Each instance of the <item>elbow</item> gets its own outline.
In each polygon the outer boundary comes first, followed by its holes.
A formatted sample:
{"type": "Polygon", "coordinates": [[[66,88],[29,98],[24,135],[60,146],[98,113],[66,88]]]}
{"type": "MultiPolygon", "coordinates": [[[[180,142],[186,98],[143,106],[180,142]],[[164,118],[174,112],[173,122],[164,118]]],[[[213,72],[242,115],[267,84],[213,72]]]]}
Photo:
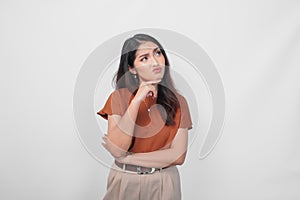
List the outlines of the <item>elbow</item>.
{"type": "Polygon", "coordinates": [[[113,156],[116,158],[118,158],[126,156],[128,154],[124,151],[118,151],[114,153],[113,152],[113,156]]]}
{"type": "Polygon", "coordinates": [[[129,137],[124,138],[123,135],[113,135],[108,133],[107,138],[108,136],[108,138],[115,146],[117,148],[120,150],[125,151],[128,149],[131,143],[129,142],[131,142],[131,138],[129,137]]]}
{"type": "Polygon", "coordinates": [[[110,140],[117,146],[121,149],[123,150],[127,150],[130,146],[132,141],[132,136],[128,134],[121,131],[118,127],[115,127],[111,130],[109,130],[107,135],[110,140]]]}
{"type": "Polygon", "coordinates": [[[114,148],[107,149],[111,155],[115,158],[118,158],[123,157],[127,155],[127,151],[124,150],[118,147],[114,148]]]}
{"type": "Polygon", "coordinates": [[[105,146],[106,150],[110,152],[109,153],[114,157],[117,158],[121,157],[126,156],[127,152],[127,146],[123,144],[118,141],[114,140],[109,137],[108,136],[106,142],[105,146]]]}
{"type": "Polygon", "coordinates": [[[185,159],[179,159],[176,161],[176,165],[182,165],[184,163],[185,159]]]}
{"type": "Polygon", "coordinates": [[[186,157],[186,153],[185,153],[179,157],[173,164],[178,165],[182,165],[184,162],[186,157]]]}

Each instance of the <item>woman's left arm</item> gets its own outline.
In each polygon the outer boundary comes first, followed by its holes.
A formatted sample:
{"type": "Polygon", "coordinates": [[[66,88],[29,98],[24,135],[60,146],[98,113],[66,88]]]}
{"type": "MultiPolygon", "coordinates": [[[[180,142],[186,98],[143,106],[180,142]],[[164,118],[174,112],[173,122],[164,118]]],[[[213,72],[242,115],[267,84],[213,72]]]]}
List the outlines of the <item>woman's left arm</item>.
{"type": "Polygon", "coordinates": [[[151,152],[143,153],[135,153],[127,155],[127,156],[116,158],[119,162],[141,166],[148,167],[161,168],[166,167],[172,165],[179,165],[183,164],[186,156],[188,141],[188,129],[186,128],[179,128],[171,144],[170,148],[166,149],[159,150],[151,152]]]}

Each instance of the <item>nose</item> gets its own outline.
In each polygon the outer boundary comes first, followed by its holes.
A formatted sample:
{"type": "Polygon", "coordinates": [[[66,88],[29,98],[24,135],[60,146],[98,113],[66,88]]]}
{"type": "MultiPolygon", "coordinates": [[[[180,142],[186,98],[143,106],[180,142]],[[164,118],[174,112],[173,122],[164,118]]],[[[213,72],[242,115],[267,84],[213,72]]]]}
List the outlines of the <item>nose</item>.
{"type": "Polygon", "coordinates": [[[158,65],[159,63],[156,57],[154,55],[151,60],[151,64],[154,66],[158,65]]]}

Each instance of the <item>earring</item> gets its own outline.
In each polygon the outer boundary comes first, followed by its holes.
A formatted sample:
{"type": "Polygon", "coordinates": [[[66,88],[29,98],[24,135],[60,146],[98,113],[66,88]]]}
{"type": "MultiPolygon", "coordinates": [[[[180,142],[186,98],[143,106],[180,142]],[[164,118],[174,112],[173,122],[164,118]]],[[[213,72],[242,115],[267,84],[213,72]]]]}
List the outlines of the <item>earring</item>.
{"type": "Polygon", "coordinates": [[[137,77],[136,73],[135,75],[134,73],[134,79],[138,78],[137,77]]]}

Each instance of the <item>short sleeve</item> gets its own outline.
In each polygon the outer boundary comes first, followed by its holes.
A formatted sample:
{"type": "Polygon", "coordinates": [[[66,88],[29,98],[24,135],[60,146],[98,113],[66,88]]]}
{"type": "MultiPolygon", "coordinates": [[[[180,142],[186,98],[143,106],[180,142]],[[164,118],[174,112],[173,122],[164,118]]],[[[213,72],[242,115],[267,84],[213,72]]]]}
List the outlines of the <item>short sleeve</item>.
{"type": "Polygon", "coordinates": [[[188,128],[188,130],[192,129],[192,122],[190,114],[190,112],[188,104],[186,100],[182,95],[180,99],[179,97],[181,116],[180,117],[180,123],[179,128],[188,128]]]}
{"type": "Polygon", "coordinates": [[[122,98],[119,91],[117,90],[116,90],[112,92],[107,99],[107,100],[102,109],[97,112],[97,114],[107,120],[108,119],[108,115],[116,114],[121,116],[125,113],[126,109],[126,106],[124,101],[124,97],[122,98]]]}

